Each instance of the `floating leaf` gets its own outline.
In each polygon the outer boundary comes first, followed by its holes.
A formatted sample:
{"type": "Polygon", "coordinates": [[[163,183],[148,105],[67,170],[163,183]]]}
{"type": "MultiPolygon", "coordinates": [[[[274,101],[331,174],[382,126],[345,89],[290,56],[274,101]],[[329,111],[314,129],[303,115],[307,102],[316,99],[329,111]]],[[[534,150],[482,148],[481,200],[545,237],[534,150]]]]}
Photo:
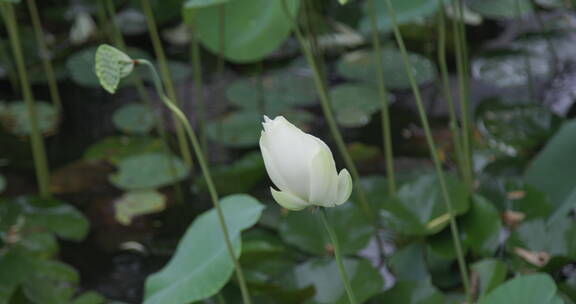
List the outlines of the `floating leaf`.
{"type": "Polygon", "coordinates": [[[27,298],[34,303],[41,303],[52,304],[69,303],[74,293],[79,280],[79,275],[74,268],[66,264],[57,261],[47,260],[37,260],[34,274],[29,276],[23,286],[23,291],[27,298]]]}
{"type": "Polygon", "coordinates": [[[468,247],[475,251],[477,254],[489,256],[493,255],[499,245],[500,235],[502,227],[498,210],[488,201],[484,198],[479,196],[474,196],[471,203],[470,210],[463,218],[463,229],[465,237],[464,240],[468,247]]]}
{"type": "MultiPolygon", "coordinates": [[[[296,267],[294,271],[294,275],[296,282],[296,286],[302,288],[311,285],[315,287],[316,291],[314,298],[314,303],[325,304],[340,304],[349,303],[345,291],[345,289],[339,275],[337,265],[333,258],[319,258],[312,259],[296,267]]],[[[348,258],[344,258],[343,263],[350,280],[351,286],[358,302],[363,303],[381,290],[383,286],[383,280],[378,271],[371,266],[368,261],[348,258]]]]}
{"type": "Polygon", "coordinates": [[[144,153],[164,152],[164,147],[161,141],[157,138],[145,137],[112,136],[114,137],[107,137],[91,145],[84,153],[83,159],[89,161],[96,161],[105,160],[117,165],[122,161],[122,159],[144,153]]]}
{"type": "MultiPolygon", "coordinates": [[[[338,61],[337,68],[339,73],[347,78],[364,81],[371,83],[376,83],[378,77],[374,55],[374,52],[370,50],[361,50],[346,54],[338,61]]],[[[400,52],[394,48],[387,47],[382,50],[382,65],[386,86],[390,89],[409,89],[410,85],[400,52]]],[[[413,67],[413,73],[416,81],[419,85],[433,81],[437,75],[435,65],[428,59],[420,55],[410,52],[409,57],[413,67]]]]}
{"type": "Polygon", "coordinates": [[[73,304],[103,304],[107,303],[106,299],[101,295],[95,292],[85,292],[76,298],[70,303],[73,304]]]}
{"type": "Polygon", "coordinates": [[[85,216],[73,207],[55,199],[44,199],[33,197],[20,197],[13,201],[0,203],[0,215],[2,215],[2,220],[0,220],[0,230],[9,229],[12,225],[17,225],[20,217],[24,217],[24,223],[29,227],[42,228],[55,234],[64,239],[76,241],[80,241],[87,235],[89,227],[89,223],[85,216]]]}
{"type": "Polygon", "coordinates": [[[153,112],[151,108],[142,104],[133,103],[133,104],[124,105],[115,111],[112,118],[116,128],[125,133],[130,134],[147,134],[154,128],[156,120],[153,112]]]}
{"type": "Polygon", "coordinates": [[[188,168],[179,157],[162,153],[146,153],[138,155],[123,158],[118,165],[118,172],[109,176],[110,182],[119,188],[126,190],[149,189],[163,187],[180,181],[186,178],[189,172],[188,168]]]}
{"type": "MultiPolygon", "coordinates": [[[[287,39],[292,29],[292,22],[286,15],[283,9],[282,2],[265,0],[245,0],[241,1],[229,1],[217,6],[211,6],[199,9],[185,7],[184,15],[194,14],[195,18],[188,17],[184,19],[195,21],[195,29],[202,44],[215,54],[219,54],[221,37],[220,13],[223,12],[225,19],[223,33],[224,57],[232,61],[240,63],[253,62],[260,60],[274,51],[287,39]]],[[[297,16],[300,0],[285,0],[291,17],[297,16]]]]}
{"type": "Polygon", "coordinates": [[[98,47],[95,57],[95,68],[96,74],[103,88],[113,95],[116,91],[121,79],[129,75],[132,71],[135,65],[133,60],[125,53],[109,45],[103,44],[98,47]]]}
{"type": "MultiPolygon", "coordinates": [[[[181,240],[173,257],[163,269],[147,278],[145,286],[145,304],[164,303],[182,304],[198,301],[214,295],[226,284],[233,272],[234,266],[225,244],[222,231],[219,224],[216,210],[211,209],[196,218],[181,240]]],[[[221,206],[225,219],[236,257],[240,256],[241,250],[241,231],[250,227],[256,223],[260,217],[264,206],[255,199],[247,195],[232,195],[222,199],[221,206]]]]}
{"type": "Polygon", "coordinates": [[[489,145],[509,155],[514,156],[531,150],[537,147],[555,132],[561,123],[561,119],[549,110],[541,105],[527,103],[523,104],[507,105],[497,100],[489,100],[481,104],[477,109],[476,119],[479,131],[483,134],[489,145]]]}
{"type": "Polygon", "coordinates": [[[576,121],[567,121],[554,136],[532,162],[526,171],[525,178],[527,182],[546,193],[550,199],[553,209],[559,217],[566,216],[570,210],[576,206],[576,198],[574,190],[576,186],[576,161],[574,161],[574,151],[576,148],[576,142],[573,140],[576,135],[576,121]]]}
{"type": "MultiPolygon", "coordinates": [[[[0,103],[0,121],[5,129],[11,133],[18,136],[28,136],[31,134],[31,130],[28,109],[24,101],[17,101],[16,102],[4,103],[0,103]]],[[[37,125],[41,133],[46,136],[54,134],[57,130],[59,119],[59,113],[52,104],[41,101],[35,101],[36,119],[37,125]]]]}
{"type": "MultiPolygon", "coordinates": [[[[441,6],[442,0],[390,0],[395,12],[397,23],[401,25],[403,24],[420,21],[425,17],[432,16],[441,6]]],[[[364,15],[360,22],[359,27],[360,31],[367,33],[371,33],[372,29],[370,19],[370,14],[376,11],[377,21],[377,30],[385,32],[392,31],[393,27],[387,8],[385,1],[374,1],[374,9],[371,8],[368,2],[365,2],[364,7],[364,15]]]]}
{"type": "Polygon", "coordinates": [[[117,221],[124,225],[130,225],[133,218],[140,216],[159,212],[165,209],[166,197],[162,194],[154,190],[143,190],[141,191],[135,191],[127,192],[114,202],[115,212],[115,217],[117,221]]]}
{"type": "Polygon", "coordinates": [[[549,275],[542,273],[518,276],[501,285],[495,289],[485,297],[480,300],[477,304],[508,304],[512,303],[533,304],[560,304],[565,303],[557,296],[557,289],[554,281],[549,275]]]}
{"type": "Polygon", "coordinates": [[[398,250],[390,257],[390,268],[392,273],[394,273],[396,279],[401,282],[429,281],[431,277],[429,271],[425,258],[425,249],[422,243],[418,242],[414,242],[405,247],[398,250]]]}
{"type": "Polygon", "coordinates": [[[226,90],[226,95],[232,104],[244,109],[257,110],[262,102],[267,115],[274,116],[291,108],[297,106],[304,106],[313,104],[316,100],[316,92],[312,77],[309,73],[301,73],[291,70],[287,70],[266,75],[260,80],[256,78],[243,78],[232,83],[226,90]]]}
{"type": "Polygon", "coordinates": [[[473,0],[468,2],[470,9],[487,18],[493,18],[497,19],[508,18],[517,18],[532,13],[533,9],[532,2],[529,0],[473,0]]]}
{"type": "Polygon", "coordinates": [[[501,284],[506,278],[507,273],[506,264],[500,260],[492,258],[488,258],[474,263],[471,267],[474,272],[478,275],[479,289],[479,296],[482,297],[501,284]]]}
{"type": "Polygon", "coordinates": [[[509,241],[509,245],[513,247],[519,247],[534,252],[544,252],[552,257],[563,257],[576,258],[576,222],[570,219],[563,219],[551,223],[547,223],[543,220],[533,220],[522,223],[513,233],[509,241]]]}
{"type": "MultiPolygon", "coordinates": [[[[370,121],[372,115],[380,109],[380,98],[377,90],[373,87],[361,84],[344,84],[332,88],[330,91],[330,96],[337,120],[340,125],[351,128],[366,126],[370,121]]],[[[394,101],[393,96],[389,95],[387,100],[394,101]]]]}
{"type": "MultiPolygon", "coordinates": [[[[383,218],[390,228],[400,233],[410,235],[424,235],[437,233],[449,224],[450,215],[447,211],[445,203],[435,174],[420,175],[415,180],[405,183],[399,188],[397,197],[384,205],[383,210],[383,218]]],[[[465,213],[469,207],[469,201],[466,194],[466,187],[456,179],[448,175],[446,178],[447,185],[453,208],[454,216],[465,213]]]]}
{"type": "MultiPolygon", "coordinates": [[[[331,252],[331,242],[317,215],[309,212],[289,212],[280,224],[280,235],[286,242],[291,244],[306,252],[319,255],[325,255],[331,252]]],[[[355,254],[367,245],[371,237],[374,230],[370,222],[366,220],[365,216],[358,206],[349,203],[336,208],[330,208],[327,210],[327,218],[334,228],[336,234],[343,254],[355,254]]]]}

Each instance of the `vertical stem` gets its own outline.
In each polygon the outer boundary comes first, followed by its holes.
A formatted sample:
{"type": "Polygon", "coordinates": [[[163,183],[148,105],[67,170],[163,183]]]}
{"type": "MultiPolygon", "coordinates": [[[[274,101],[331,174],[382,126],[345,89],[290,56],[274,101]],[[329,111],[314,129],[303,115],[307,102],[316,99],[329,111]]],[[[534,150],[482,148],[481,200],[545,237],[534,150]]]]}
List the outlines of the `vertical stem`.
{"type": "MultiPolygon", "coordinates": [[[[150,5],[149,0],[140,0],[146,19],[155,54],[158,60],[161,75],[169,98],[178,104],[177,97],[171,74],[168,68],[166,57],[159,35],[154,16],[150,5]]],[[[189,147],[186,142],[185,133],[181,122],[176,119],[174,123],[176,130],[176,134],[179,145],[180,152],[187,167],[192,168],[193,164],[189,147]]]]}
{"type": "Polygon", "coordinates": [[[199,43],[195,33],[195,17],[190,22],[189,28],[191,40],[191,47],[190,45],[192,63],[194,76],[194,83],[195,95],[197,106],[196,116],[198,123],[200,142],[205,154],[207,151],[207,139],[205,125],[206,127],[205,100],[204,102],[203,72],[201,62],[201,57],[199,43]]]}
{"type": "Polygon", "coordinates": [[[387,90],[385,84],[384,73],[383,69],[381,44],[377,25],[377,21],[374,3],[374,0],[368,0],[370,20],[372,32],[372,40],[376,62],[376,67],[378,78],[378,82],[377,80],[381,112],[382,135],[383,139],[383,148],[386,161],[386,165],[388,188],[389,193],[392,197],[396,195],[396,185],[393,154],[393,146],[391,136],[391,127],[389,111],[389,103],[387,90]]]}
{"type": "Polygon", "coordinates": [[[54,71],[52,63],[50,59],[50,54],[45,41],[45,37],[43,32],[39,14],[35,0],[27,0],[28,7],[33,26],[37,44],[39,49],[39,52],[47,79],[52,102],[55,106],[59,113],[62,108],[62,104],[57,82],[54,71]]]}
{"type": "Polygon", "coordinates": [[[413,73],[413,68],[407,53],[403,38],[399,30],[395,12],[391,0],[385,0],[388,13],[392,23],[394,35],[401,53],[406,72],[414,95],[421,122],[424,129],[427,142],[441,189],[441,192],[446,205],[447,210],[450,215],[450,228],[451,232],[463,283],[467,297],[467,303],[472,303],[471,292],[467,266],[464,257],[457,224],[455,218],[450,195],[449,194],[440,159],[433,139],[426,112],[422,100],[420,92],[413,73]]]}
{"type": "Polygon", "coordinates": [[[337,237],[334,231],[331,226],[328,222],[326,216],[326,212],[324,208],[320,206],[319,216],[323,225],[327,232],[332,243],[334,251],[334,256],[336,260],[339,272],[343,283],[348,297],[349,303],[353,304],[357,303],[353,290],[344,265],[342,259],[341,251],[337,237]]]}
{"type": "Polygon", "coordinates": [[[450,84],[448,76],[448,70],[446,60],[446,22],[445,24],[446,16],[444,10],[444,5],[440,10],[438,21],[438,59],[441,76],[442,85],[446,102],[448,106],[449,122],[453,138],[455,152],[459,171],[461,177],[464,177],[464,157],[462,149],[460,129],[458,119],[455,108],[454,101],[452,96],[450,84]]]}
{"type": "Polygon", "coordinates": [[[344,161],[346,166],[349,170],[354,181],[355,192],[357,198],[357,202],[364,213],[373,223],[376,234],[376,240],[381,256],[385,255],[382,241],[379,235],[379,229],[380,225],[379,218],[379,213],[374,211],[368,202],[364,189],[361,183],[360,176],[356,166],[346,146],[342,136],[339,130],[331,108],[329,97],[324,79],[319,69],[311,48],[304,37],[298,25],[298,22],[291,16],[287,5],[286,0],[281,0],[284,12],[286,16],[291,22],[302,51],[313,72],[313,79],[317,93],[318,93],[323,113],[332,136],[335,142],[339,152],[344,161]]]}
{"type": "Polygon", "coordinates": [[[471,193],[473,190],[473,170],[471,150],[471,137],[472,131],[470,123],[469,96],[469,75],[467,63],[468,61],[465,27],[464,23],[463,0],[456,0],[458,13],[458,18],[453,18],[454,37],[456,48],[456,58],[459,88],[460,105],[462,125],[461,138],[461,143],[464,167],[463,170],[464,174],[463,179],[471,193]]]}
{"type": "Polygon", "coordinates": [[[148,60],[141,60],[136,60],[136,63],[145,65],[149,70],[153,78],[156,90],[164,103],[174,114],[175,118],[179,120],[183,127],[190,141],[203,175],[204,175],[210,196],[217,213],[221,230],[224,234],[224,238],[228,252],[234,263],[236,274],[242,294],[244,304],[251,304],[251,300],[241,266],[237,258],[236,258],[225,220],[219,201],[218,194],[211,176],[207,161],[194,131],[188,121],[185,115],[171,99],[165,94],[163,86],[159,76],[154,66],[148,60]]]}
{"type": "Polygon", "coordinates": [[[14,12],[13,4],[4,2],[0,4],[3,14],[5,25],[7,29],[20,80],[23,98],[27,108],[28,118],[30,124],[31,132],[30,136],[37,181],[38,183],[40,195],[45,198],[51,197],[49,169],[43,139],[38,124],[38,117],[34,102],[34,97],[32,93],[26,68],[23,56],[16,18],[14,12]]]}

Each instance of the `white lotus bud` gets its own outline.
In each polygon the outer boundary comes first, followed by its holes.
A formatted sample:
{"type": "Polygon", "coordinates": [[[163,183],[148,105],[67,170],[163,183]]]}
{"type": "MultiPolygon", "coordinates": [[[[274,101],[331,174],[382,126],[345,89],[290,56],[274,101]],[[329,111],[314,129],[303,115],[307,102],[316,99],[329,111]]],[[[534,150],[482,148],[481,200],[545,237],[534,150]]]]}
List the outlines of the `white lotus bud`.
{"type": "Polygon", "coordinates": [[[328,207],[333,207],[346,202],[352,191],[352,178],[346,169],[341,170],[339,174],[336,170],[335,162],[329,147],[320,139],[304,132],[292,124],[283,117],[279,116],[272,120],[265,116],[259,144],[268,174],[270,178],[279,191],[271,188],[272,195],[277,202],[286,209],[295,210],[300,210],[313,205],[328,207]]]}

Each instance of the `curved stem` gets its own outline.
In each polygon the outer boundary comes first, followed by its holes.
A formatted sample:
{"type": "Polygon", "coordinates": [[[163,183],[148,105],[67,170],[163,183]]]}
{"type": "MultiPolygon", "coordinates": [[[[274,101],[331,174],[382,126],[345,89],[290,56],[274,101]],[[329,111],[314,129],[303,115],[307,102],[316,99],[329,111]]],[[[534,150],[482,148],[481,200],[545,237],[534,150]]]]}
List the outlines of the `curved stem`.
{"type": "MultiPolygon", "coordinates": [[[[113,0],[100,0],[98,2],[102,8],[103,12],[99,14],[102,22],[103,22],[114,44],[120,49],[126,52],[128,48],[122,33],[115,22],[116,10],[113,0]]],[[[164,151],[168,153],[169,158],[175,157],[171,151],[168,141],[168,135],[161,112],[154,116],[155,129],[161,140],[164,151]]],[[[147,106],[152,109],[153,105],[148,92],[145,87],[143,79],[135,72],[133,76],[137,92],[147,106]]],[[[181,184],[177,183],[173,186],[176,193],[176,201],[181,204],[184,200],[181,184]]],[[[170,161],[170,172],[174,177],[176,174],[176,169],[173,161],[170,161]]]]}
{"type": "Polygon", "coordinates": [[[319,216],[323,225],[327,232],[332,243],[332,246],[334,250],[334,256],[336,260],[339,272],[343,283],[348,297],[349,303],[353,304],[357,303],[353,290],[344,265],[342,259],[341,252],[338,240],[336,235],[330,224],[328,222],[326,216],[326,212],[324,208],[320,206],[319,216]]]}
{"type": "Polygon", "coordinates": [[[39,129],[37,112],[34,102],[34,97],[31,89],[24,59],[21,47],[21,43],[17,23],[15,19],[13,4],[4,2],[0,2],[0,7],[2,11],[3,17],[9,37],[18,72],[23,98],[27,109],[31,132],[30,137],[35,170],[40,194],[42,197],[47,198],[51,196],[49,171],[47,157],[44,144],[43,137],[39,129]]]}
{"type": "MultiPolygon", "coordinates": [[[[177,103],[177,97],[171,74],[168,68],[166,57],[160,38],[152,10],[150,5],[149,0],[140,0],[146,19],[150,36],[153,46],[155,54],[158,60],[161,75],[164,82],[164,86],[166,87],[167,95],[170,99],[177,103]]],[[[181,122],[177,120],[174,123],[176,131],[176,134],[179,145],[180,152],[186,165],[190,168],[192,168],[193,164],[189,147],[186,141],[186,136],[181,122]]]]}
{"type": "Polygon", "coordinates": [[[40,18],[35,0],[27,0],[28,7],[33,26],[34,31],[41,59],[45,73],[47,78],[51,99],[56,108],[59,113],[62,108],[62,104],[57,82],[54,71],[52,63],[50,59],[49,51],[46,45],[45,39],[40,18]]]}
{"type": "Polygon", "coordinates": [[[160,78],[154,66],[147,60],[141,59],[134,62],[147,66],[153,78],[156,90],[165,105],[171,110],[175,117],[182,124],[187,135],[191,143],[198,162],[205,179],[211,199],[218,216],[220,226],[224,234],[224,238],[228,252],[234,263],[237,277],[242,294],[244,304],[250,304],[251,300],[241,266],[237,258],[236,258],[223,213],[219,201],[218,195],[206,160],[195,133],[188,121],[185,115],[171,99],[166,95],[160,78]]]}
{"type": "Polygon", "coordinates": [[[444,7],[442,7],[439,12],[438,25],[438,59],[441,76],[441,80],[445,99],[448,106],[449,120],[450,128],[452,133],[458,169],[462,178],[465,174],[463,170],[465,166],[460,137],[461,137],[459,124],[451,91],[446,60],[446,28],[444,7]]]}
{"type": "Polygon", "coordinates": [[[427,114],[424,108],[420,92],[413,73],[413,68],[407,53],[403,38],[399,30],[395,12],[391,0],[385,0],[388,13],[392,23],[394,35],[401,53],[406,72],[414,95],[421,122],[424,129],[427,142],[441,189],[441,192],[446,205],[446,208],[450,216],[450,228],[460,270],[463,283],[466,293],[468,303],[472,303],[471,293],[467,266],[464,257],[459,235],[458,227],[455,218],[451,200],[442,167],[432,135],[428,120],[427,114]]]}
{"type": "Polygon", "coordinates": [[[391,136],[391,127],[389,111],[389,103],[387,90],[385,84],[384,73],[383,69],[381,45],[377,24],[376,12],[375,11],[374,0],[368,0],[369,8],[369,13],[372,32],[372,40],[376,62],[376,67],[378,78],[378,89],[381,111],[381,117],[384,153],[386,161],[386,165],[388,188],[389,194],[394,197],[396,194],[396,185],[393,156],[393,146],[391,136]]]}

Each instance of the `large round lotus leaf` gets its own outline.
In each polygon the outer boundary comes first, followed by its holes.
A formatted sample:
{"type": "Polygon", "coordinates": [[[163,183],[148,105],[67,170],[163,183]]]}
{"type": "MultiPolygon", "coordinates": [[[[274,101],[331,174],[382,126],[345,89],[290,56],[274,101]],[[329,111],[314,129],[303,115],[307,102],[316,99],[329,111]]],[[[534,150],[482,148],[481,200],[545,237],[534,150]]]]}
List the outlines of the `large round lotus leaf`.
{"type": "Polygon", "coordinates": [[[491,54],[475,59],[472,64],[472,71],[473,77],[499,87],[510,87],[526,85],[529,80],[529,75],[535,78],[547,78],[551,73],[552,69],[549,60],[545,57],[533,55],[521,52],[502,52],[504,53],[491,54]]]}
{"type": "Polygon", "coordinates": [[[83,159],[87,161],[99,161],[103,160],[108,161],[114,164],[119,164],[122,159],[139,154],[144,153],[161,152],[164,148],[162,143],[159,139],[146,137],[113,136],[105,138],[91,145],[84,153],[83,159]]]}
{"type": "Polygon", "coordinates": [[[507,105],[494,99],[483,103],[477,108],[476,118],[478,129],[487,141],[489,145],[508,154],[513,156],[519,154],[528,152],[546,141],[560,127],[561,119],[546,108],[537,104],[529,104],[507,105]]]}
{"type": "Polygon", "coordinates": [[[533,6],[530,0],[472,0],[468,2],[469,7],[474,11],[487,18],[493,18],[497,19],[508,18],[514,18],[526,15],[533,12],[533,6]]]}
{"type": "MultiPolygon", "coordinates": [[[[15,101],[17,102],[4,103],[0,103],[0,121],[3,127],[11,133],[18,136],[27,136],[31,134],[31,129],[27,106],[23,101],[15,101]]],[[[43,135],[50,135],[56,132],[59,120],[59,116],[58,112],[52,104],[40,101],[35,101],[34,104],[36,111],[36,120],[38,128],[43,135]]]]}
{"type": "MultiPolygon", "coordinates": [[[[376,88],[372,86],[361,84],[344,84],[332,88],[330,91],[330,95],[332,103],[332,107],[335,113],[337,121],[341,126],[353,128],[367,125],[370,121],[372,115],[380,109],[381,105],[379,94],[376,88]]],[[[393,101],[393,96],[388,95],[388,102],[393,101]]]]}
{"type": "MultiPolygon", "coordinates": [[[[207,133],[210,139],[230,147],[241,148],[256,146],[258,143],[262,129],[262,125],[263,117],[255,110],[239,111],[229,114],[218,120],[211,121],[207,126],[207,133]]],[[[304,129],[307,129],[307,124],[314,119],[313,115],[307,112],[294,110],[289,110],[291,111],[280,113],[294,124],[304,129]]],[[[274,114],[269,116],[273,118],[274,114]]]]}
{"type": "Polygon", "coordinates": [[[316,100],[316,93],[314,83],[311,75],[307,73],[300,73],[291,69],[285,71],[277,72],[264,76],[261,80],[258,78],[246,78],[240,79],[234,82],[227,88],[226,93],[227,98],[235,105],[244,109],[259,109],[261,103],[264,103],[265,111],[271,115],[282,112],[292,107],[313,104],[316,100]]]}
{"type": "MultiPolygon", "coordinates": [[[[378,78],[374,55],[374,52],[370,50],[361,50],[344,55],[338,62],[337,69],[340,74],[348,78],[375,83],[378,78]]],[[[385,48],[382,52],[382,64],[385,81],[386,86],[390,89],[409,89],[410,85],[400,52],[393,48],[385,48]]],[[[422,84],[430,82],[435,79],[437,74],[436,69],[432,61],[418,54],[410,53],[409,56],[413,68],[412,72],[418,84],[422,84]]]]}
{"type": "MultiPolygon", "coordinates": [[[[440,8],[441,0],[390,0],[395,11],[398,24],[404,24],[419,21],[426,17],[431,16],[440,8]]],[[[379,31],[392,31],[392,23],[387,10],[386,1],[374,1],[374,10],[377,15],[377,27],[379,31]]],[[[360,22],[359,27],[360,31],[365,32],[371,32],[372,30],[370,19],[371,8],[368,0],[364,4],[364,15],[360,22]]]]}
{"type": "Polygon", "coordinates": [[[147,134],[154,128],[155,122],[155,117],[151,108],[145,105],[135,103],[126,105],[125,105],[115,111],[112,118],[116,128],[121,131],[128,134],[147,134]]]}
{"type": "Polygon", "coordinates": [[[189,171],[181,159],[175,156],[161,153],[147,153],[125,158],[118,164],[118,172],[109,176],[110,182],[119,188],[126,190],[150,189],[157,188],[172,184],[182,180],[188,175],[189,171]]]}
{"type": "MultiPolygon", "coordinates": [[[[201,43],[214,53],[218,55],[221,45],[220,28],[221,12],[224,16],[224,37],[223,41],[224,51],[224,56],[228,59],[235,62],[252,62],[260,60],[275,51],[288,37],[292,28],[292,22],[285,14],[282,1],[256,0],[242,0],[240,1],[231,1],[218,6],[213,6],[200,9],[184,9],[187,15],[194,14],[195,18],[185,18],[189,20],[195,20],[195,26],[201,43]]],[[[300,0],[285,0],[292,18],[297,15],[300,0]]]]}
{"type": "MultiPolygon", "coordinates": [[[[66,62],[66,67],[72,80],[77,84],[81,86],[93,88],[100,88],[101,86],[95,71],[95,58],[97,47],[91,47],[79,51],[69,56],[66,62]]],[[[149,59],[149,55],[142,51],[137,49],[129,49],[126,54],[135,59],[149,59]]],[[[122,80],[119,86],[130,84],[133,78],[129,77],[122,80]]]]}
{"type": "Polygon", "coordinates": [[[531,304],[561,304],[565,303],[557,293],[557,288],[553,279],[547,273],[535,273],[531,274],[518,276],[508,281],[496,288],[485,297],[480,300],[477,304],[510,304],[514,303],[531,304]]]}
{"type": "Polygon", "coordinates": [[[430,281],[421,280],[413,281],[402,281],[398,282],[391,288],[378,297],[379,303],[393,303],[416,304],[443,304],[447,303],[446,299],[442,292],[432,285],[430,281]]]}
{"type": "Polygon", "coordinates": [[[141,191],[135,191],[127,192],[114,202],[115,212],[115,217],[118,222],[124,225],[131,225],[132,219],[138,216],[156,213],[165,209],[166,197],[162,194],[154,190],[143,190],[141,191]]]}
{"type": "MultiPolygon", "coordinates": [[[[313,285],[316,291],[314,298],[314,303],[325,304],[342,304],[349,303],[342,281],[339,275],[337,264],[333,258],[315,258],[297,266],[294,272],[295,284],[300,288],[313,285]]],[[[348,275],[351,286],[358,303],[364,302],[382,290],[383,284],[383,279],[376,269],[370,265],[368,261],[349,258],[343,260],[344,267],[348,275]]]]}

